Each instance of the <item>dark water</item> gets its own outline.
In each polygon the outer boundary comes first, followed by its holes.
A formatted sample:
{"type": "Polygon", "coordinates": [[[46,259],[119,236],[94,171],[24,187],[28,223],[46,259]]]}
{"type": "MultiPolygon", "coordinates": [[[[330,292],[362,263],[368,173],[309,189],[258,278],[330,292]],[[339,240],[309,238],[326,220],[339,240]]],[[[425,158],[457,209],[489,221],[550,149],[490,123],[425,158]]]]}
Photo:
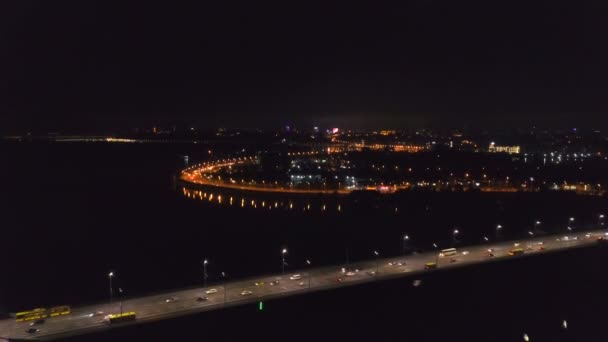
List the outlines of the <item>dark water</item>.
{"type": "MultiPolygon", "coordinates": [[[[544,231],[565,230],[567,218],[574,215],[578,231],[597,225],[597,215],[608,207],[606,198],[580,197],[563,193],[541,194],[465,194],[410,193],[399,200],[399,213],[381,206],[321,215],[230,209],[184,198],[174,187],[172,175],[184,165],[180,155],[188,154],[192,160],[203,159],[209,147],[200,145],[39,143],[11,144],[0,144],[2,186],[1,207],[2,250],[3,254],[0,311],[9,312],[33,307],[105,300],[108,296],[107,272],[114,269],[117,284],[133,295],[201,283],[200,259],[208,257],[211,281],[216,281],[221,271],[233,278],[280,270],[280,248],[289,247],[288,266],[296,269],[308,258],[318,265],[345,262],[347,251],[350,260],[368,258],[376,248],[384,255],[401,254],[401,237],[407,231],[417,248],[427,248],[433,242],[450,245],[450,230],[460,227],[461,243],[478,242],[483,235],[491,236],[497,222],[505,226],[505,238],[520,236],[530,229],[534,220],[541,219],[544,231]]],[[[228,341],[263,336],[275,340],[290,332],[313,339],[349,337],[358,340],[437,340],[455,335],[458,340],[477,340],[487,335],[488,340],[522,340],[520,329],[537,329],[540,335],[558,328],[563,314],[585,330],[601,334],[601,328],[589,325],[603,315],[596,305],[605,305],[607,298],[602,292],[605,280],[604,251],[586,251],[567,256],[550,257],[521,265],[509,264],[496,268],[488,266],[436,275],[417,290],[400,281],[280,301],[262,315],[251,307],[235,309],[115,332],[105,338],[132,340],[179,334],[181,340],[190,335],[194,341],[208,335],[228,341]],[[506,334],[488,335],[494,328],[506,334]],[[556,303],[563,303],[563,311],[555,310],[556,303]],[[242,325],[244,329],[232,329],[232,323],[242,325]]]]}

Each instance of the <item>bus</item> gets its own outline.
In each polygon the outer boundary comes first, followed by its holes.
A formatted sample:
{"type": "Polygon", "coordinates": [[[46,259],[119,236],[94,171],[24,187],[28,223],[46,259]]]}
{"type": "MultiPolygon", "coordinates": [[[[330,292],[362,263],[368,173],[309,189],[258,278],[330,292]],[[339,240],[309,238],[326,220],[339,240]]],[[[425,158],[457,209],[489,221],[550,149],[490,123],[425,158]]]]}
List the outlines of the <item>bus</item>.
{"type": "Polygon", "coordinates": [[[54,307],[48,310],[48,313],[50,317],[54,317],[63,315],[70,314],[71,313],[71,309],[70,306],[67,306],[66,305],[62,306],[54,307]]]}
{"type": "Polygon", "coordinates": [[[134,321],[136,317],[136,313],[134,312],[124,312],[126,313],[107,315],[107,320],[110,324],[124,322],[130,321],[134,321]]]}
{"type": "Polygon", "coordinates": [[[457,252],[456,248],[450,248],[448,249],[443,249],[440,253],[439,255],[442,256],[452,256],[457,254],[457,252]]]}
{"type": "Polygon", "coordinates": [[[524,249],[520,248],[515,248],[517,249],[512,249],[509,253],[510,256],[521,255],[525,253],[524,249]]]}
{"type": "Polygon", "coordinates": [[[45,308],[37,308],[35,309],[16,313],[15,317],[17,322],[21,322],[26,321],[43,319],[48,317],[47,309],[45,308]]]}

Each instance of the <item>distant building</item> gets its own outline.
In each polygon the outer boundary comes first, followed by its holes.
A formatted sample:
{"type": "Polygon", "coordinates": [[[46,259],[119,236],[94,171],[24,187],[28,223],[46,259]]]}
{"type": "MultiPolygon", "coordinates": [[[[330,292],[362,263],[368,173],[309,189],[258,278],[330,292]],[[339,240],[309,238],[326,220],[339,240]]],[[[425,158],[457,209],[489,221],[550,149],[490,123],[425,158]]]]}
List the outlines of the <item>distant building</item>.
{"type": "Polygon", "coordinates": [[[520,154],[520,146],[515,145],[513,146],[508,146],[496,145],[495,142],[491,142],[489,146],[489,152],[496,153],[520,154]]]}

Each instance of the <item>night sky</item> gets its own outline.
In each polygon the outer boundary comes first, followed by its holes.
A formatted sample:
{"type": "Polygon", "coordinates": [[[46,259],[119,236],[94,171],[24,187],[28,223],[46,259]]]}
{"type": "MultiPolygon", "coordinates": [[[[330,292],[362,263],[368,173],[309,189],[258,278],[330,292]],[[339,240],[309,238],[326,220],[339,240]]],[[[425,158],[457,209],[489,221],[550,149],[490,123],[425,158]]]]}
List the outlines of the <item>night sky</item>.
{"type": "Polygon", "coordinates": [[[270,5],[254,1],[214,5],[202,0],[193,5],[147,2],[135,4],[83,1],[66,2],[21,0],[2,5],[0,28],[0,132],[27,130],[55,131],[84,130],[94,127],[127,127],[174,121],[210,126],[270,128],[289,124],[298,126],[398,127],[423,126],[510,126],[541,125],[589,127],[606,126],[608,66],[608,16],[603,2],[552,1],[541,5],[528,2],[405,1],[398,7],[359,6],[354,3],[316,6],[309,2],[284,1],[270,5]]]}

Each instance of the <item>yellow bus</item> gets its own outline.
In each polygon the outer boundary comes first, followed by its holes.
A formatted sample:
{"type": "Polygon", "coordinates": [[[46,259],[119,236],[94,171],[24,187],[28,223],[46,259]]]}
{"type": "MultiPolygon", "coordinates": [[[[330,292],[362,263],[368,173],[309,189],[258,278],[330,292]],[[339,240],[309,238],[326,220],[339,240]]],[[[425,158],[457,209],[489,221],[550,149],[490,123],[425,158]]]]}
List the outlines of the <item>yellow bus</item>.
{"type": "Polygon", "coordinates": [[[515,248],[517,249],[512,249],[509,253],[510,256],[521,255],[525,253],[524,249],[520,248],[515,248]]]}
{"type": "Polygon", "coordinates": [[[54,307],[48,310],[50,317],[54,317],[63,315],[70,314],[71,313],[71,309],[70,306],[64,306],[66,305],[62,306],[54,307]]]}
{"type": "Polygon", "coordinates": [[[118,314],[114,314],[106,316],[106,320],[110,323],[116,323],[135,320],[136,316],[136,312],[124,312],[126,313],[118,314]]]}
{"type": "Polygon", "coordinates": [[[37,308],[35,309],[16,313],[16,321],[19,322],[34,320],[43,319],[47,317],[48,317],[47,309],[45,308],[37,308]]]}

